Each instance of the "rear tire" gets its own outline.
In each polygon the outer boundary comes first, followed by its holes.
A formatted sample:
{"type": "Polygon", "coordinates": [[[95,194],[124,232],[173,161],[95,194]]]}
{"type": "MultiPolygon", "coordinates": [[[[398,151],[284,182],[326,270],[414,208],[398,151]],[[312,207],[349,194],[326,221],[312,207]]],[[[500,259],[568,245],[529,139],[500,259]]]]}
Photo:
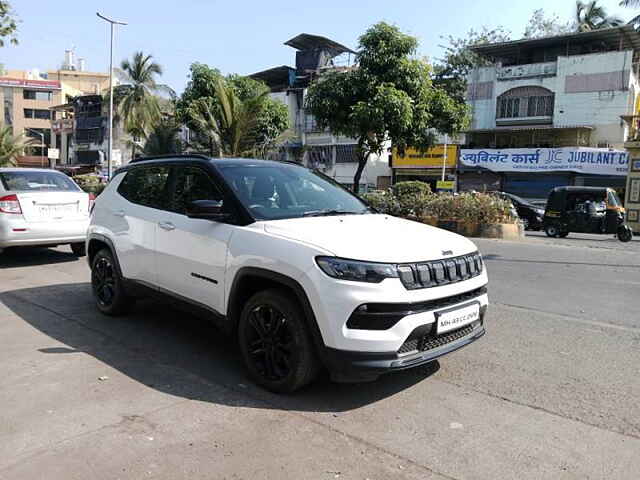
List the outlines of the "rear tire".
{"type": "Polygon", "coordinates": [[[555,225],[554,224],[550,224],[545,227],[545,231],[546,235],[550,237],[555,238],[559,237],[560,233],[560,232],[559,228],[555,225]]]}
{"type": "Polygon", "coordinates": [[[86,255],[86,246],[84,242],[79,242],[75,243],[69,244],[72,252],[75,256],[82,257],[86,255]]]}
{"type": "Polygon", "coordinates": [[[238,338],[243,359],[249,374],[255,383],[270,391],[280,393],[289,393],[299,389],[312,381],[319,369],[319,365],[312,340],[308,331],[304,312],[298,303],[290,298],[286,292],[276,289],[270,289],[259,292],[252,296],[245,306],[240,317],[238,329],[238,338]]]}
{"type": "Polygon", "coordinates": [[[134,302],[133,298],[127,295],[124,289],[124,283],[118,272],[115,260],[110,250],[104,249],[98,252],[93,259],[91,266],[91,279],[93,294],[96,301],[97,308],[104,314],[111,316],[116,316],[127,312],[132,306],[134,302]]]}

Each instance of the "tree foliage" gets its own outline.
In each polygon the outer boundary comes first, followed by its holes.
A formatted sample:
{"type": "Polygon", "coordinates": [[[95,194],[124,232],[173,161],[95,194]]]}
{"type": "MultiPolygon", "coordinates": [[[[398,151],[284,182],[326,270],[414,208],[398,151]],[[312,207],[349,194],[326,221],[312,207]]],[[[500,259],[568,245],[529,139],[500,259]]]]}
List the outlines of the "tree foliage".
{"type": "Polygon", "coordinates": [[[449,96],[446,91],[432,85],[432,67],[425,61],[414,57],[418,46],[417,38],[402,33],[396,26],[381,22],[370,28],[360,37],[357,56],[357,67],[345,72],[327,72],[309,87],[306,99],[306,109],[312,113],[321,127],[327,127],[335,134],[357,139],[359,162],[354,178],[354,189],[357,193],[362,172],[371,154],[381,154],[389,140],[401,150],[409,146],[424,150],[433,144],[435,132],[454,133],[465,127],[467,120],[467,108],[465,104],[449,96]]]}
{"type": "Polygon", "coordinates": [[[533,39],[553,36],[575,32],[576,28],[576,23],[571,21],[563,22],[558,15],[554,14],[547,16],[543,9],[535,9],[525,28],[524,34],[524,38],[533,39]]]}
{"type": "Polygon", "coordinates": [[[206,151],[212,155],[243,156],[262,156],[266,150],[276,143],[284,131],[289,127],[288,110],[285,104],[269,97],[269,88],[263,83],[248,77],[235,74],[223,76],[219,70],[200,63],[193,63],[190,68],[190,79],[184,92],[176,103],[176,116],[196,134],[195,148],[206,151]]]}
{"type": "Polygon", "coordinates": [[[182,143],[179,138],[180,127],[172,118],[165,118],[155,125],[148,134],[143,151],[145,155],[152,155],[175,154],[182,152],[182,143]]]}
{"type": "MultiPolygon", "coordinates": [[[[632,8],[640,7],[640,0],[621,0],[619,4],[620,6],[632,8]]],[[[635,15],[628,23],[635,26],[637,28],[640,23],[640,15],[635,15]]]]}
{"type": "Polygon", "coordinates": [[[441,46],[444,51],[444,55],[436,64],[434,68],[434,84],[442,88],[452,97],[461,103],[465,100],[467,85],[467,74],[476,67],[489,65],[489,61],[473,52],[470,48],[475,45],[503,42],[511,40],[511,33],[501,26],[491,29],[483,25],[480,30],[470,29],[465,37],[456,38],[450,35],[444,39],[447,43],[441,46]]]}
{"type": "Polygon", "coordinates": [[[23,154],[25,148],[32,141],[25,138],[23,134],[14,135],[12,127],[8,125],[0,125],[0,167],[6,167],[15,166],[17,158],[18,157],[23,154]]]}
{"type": "Polygon", "coordinates": [[[17,35],[17,21],[15,16],[13,13],[10,3],[7,1],[0,0],[0,47],[4,46],[5,38],[8,38],[10,43],[15,45],[18,44],[17,35]]]}
{"type": "Polygon", "coordinates": [[[596,0],[584,2],[577,0],[575,13],[576,27],[577,31],[583,32],[623,25],[625,23],[622,19],[608,15],[605,8],[597,4],[596,0]]]}

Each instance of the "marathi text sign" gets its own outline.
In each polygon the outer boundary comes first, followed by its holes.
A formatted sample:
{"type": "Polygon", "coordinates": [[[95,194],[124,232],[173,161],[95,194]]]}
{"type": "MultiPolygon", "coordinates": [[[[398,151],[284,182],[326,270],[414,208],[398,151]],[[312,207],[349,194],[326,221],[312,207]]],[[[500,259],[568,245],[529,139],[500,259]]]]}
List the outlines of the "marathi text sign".
{"type": "Polygon", "coordinates": [[[600,148],[574,147],[560,148],[514,149],[462,149],[460,156],[460,165],[464,167],[480,167],[497,172],[525,172],[566,171],[587,174],[626,176],[629,157],[627,151],[600,148]]]}

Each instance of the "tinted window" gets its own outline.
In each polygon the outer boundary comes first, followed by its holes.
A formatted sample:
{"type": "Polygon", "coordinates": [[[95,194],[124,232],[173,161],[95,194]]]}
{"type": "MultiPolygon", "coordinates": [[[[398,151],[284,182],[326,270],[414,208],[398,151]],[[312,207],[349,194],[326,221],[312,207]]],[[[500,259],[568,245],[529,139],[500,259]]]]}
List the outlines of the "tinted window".
{"type": "Polygon", "coordinates": [[[183,214],[186,212],[186,207],[189,202],[197,200],[212,200],[219,201],[223,199],[223,196],[204,170],[196,167],[174,167],[174,173],[175,177],[174,184],[174,188],[171,205],[171,210],[183,214]]]}
{"type": "Polygon", "coordinates": [[[80,191],[81,189],[68,177],[62,173],[42,171],[5,171],[0,174],[0,180],[5,190],[18,191],[80,191]]]}
{"type": "Polygon", "coordinates": [[[166,207],[166,191],[170,168],[167,166],[159,166],[155,167],[145,167],[135,168],[127,172],[125,177],[118,188],[118,193],[131,202],[153,208],[162,209],[166,207]]]}
{"type": "Polygon", "coordinates": [[[359,214],[369,212],[368,208],[360,199],[326,177],[317,172],[298,166],[289,164],[259,163],[253,165],[221,164],[219,168],[226,181],[241,201],[257,219],[270,219],[293,218],[324,213],[329,214],[340,212],[359,214]]]}

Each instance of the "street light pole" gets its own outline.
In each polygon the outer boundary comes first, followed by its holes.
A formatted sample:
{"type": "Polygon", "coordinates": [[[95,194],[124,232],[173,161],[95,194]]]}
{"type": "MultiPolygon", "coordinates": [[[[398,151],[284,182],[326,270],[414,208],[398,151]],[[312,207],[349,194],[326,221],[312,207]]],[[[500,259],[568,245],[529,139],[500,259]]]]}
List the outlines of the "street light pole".
{"type": "Polygon", "coordinates": [[[44,147],[45,149],[44,133],[38,131],[34,129],[30,128],[27,127],[26,130],[30,131],[41,137],[41,167],[44,167],[44,147]]]}
{"type": "Polygon", "coordinates": [[[127,25],[127,22],[117,21],[106,17],[97,12],[96,15],[110,24],[110,62],[109,85],[109,121],[108,144],[108,148],[107,171],[108,169],[107,179],[110,180],[112,176],[112,147],[113,137],[112,133],[113,127],[113,49],[114,25],[127,25]]]}

